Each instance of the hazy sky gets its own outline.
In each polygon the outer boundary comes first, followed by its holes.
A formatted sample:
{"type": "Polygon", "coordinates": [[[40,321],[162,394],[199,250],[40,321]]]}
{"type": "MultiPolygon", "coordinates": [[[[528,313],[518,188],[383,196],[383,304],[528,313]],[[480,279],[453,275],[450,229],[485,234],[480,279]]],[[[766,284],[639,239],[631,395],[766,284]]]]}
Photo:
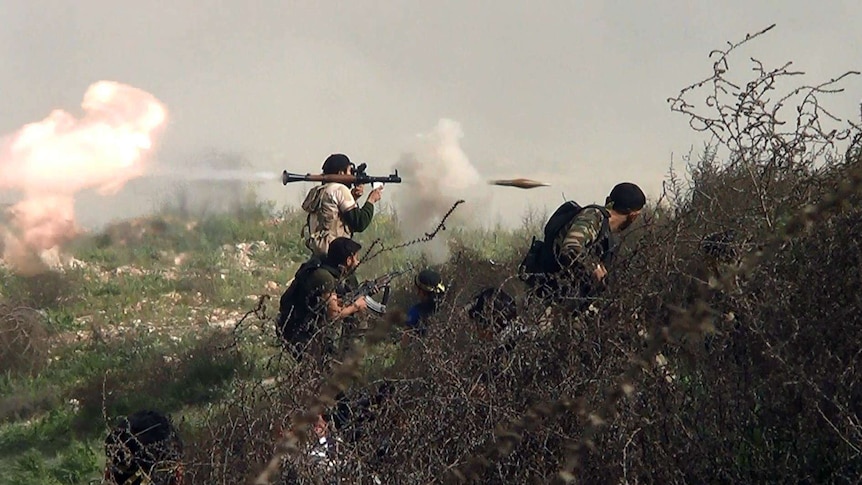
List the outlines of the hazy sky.
{"type": "MultiPolygon", "coordinates": [[[[710,72],[709,51],[776,22],[777,28],[745,49],[738,62],[752,55],[774,66],[790,60],[816,82],[852,69],[862,69],[861,14],[858,1],[745,0],[687,1],[437,1],[233,1],[2,0],[0,8],[0,133],[7,133],[60,107],[77,113],[85,88],[101,78],[124,82],[153,93],[167,105],[171,119],[161,143],[160,160],[175,165],[208,147],[245,153],[259,168],[316,172],[325,156],[336,151],[371,163],[374,172],[387,172],[417,133],[431,131],[441,117],[458,121],[464,130],[462,148],[484,176],[546,177],[555,187],[528,191],[501,188],[495,195],[495,207],[520,211],[528,205],[557,205],[562,193],[586,203],[602,199],[613,183],[624,179],[641,183],[651,196],[657,194],[669,162],[702,143],[682,115],[671,113],[666,99],[710,72]]],[[[848,94],[830,103],[837,115],[855,116],[862,93],[862,78],[847,81],[848,94]]],[[[296,202],[296,194],[276,183],[263,192],[283,203],[296,202]]]]}

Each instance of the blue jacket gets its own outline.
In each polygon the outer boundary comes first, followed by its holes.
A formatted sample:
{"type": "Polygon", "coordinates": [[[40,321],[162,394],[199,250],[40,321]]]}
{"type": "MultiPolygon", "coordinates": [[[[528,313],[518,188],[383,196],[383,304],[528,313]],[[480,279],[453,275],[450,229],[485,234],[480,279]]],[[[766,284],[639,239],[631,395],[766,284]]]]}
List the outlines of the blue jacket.
{"type": "Polygon", "coordinates": [[[407,313],[407,319],[405,323],[408,328],[417,332],[420,336],[424,336],[427,332],[426,318],[433,314],[436,310],[436,302],[432,301],[424,301],[411,306],[407,313]]]}

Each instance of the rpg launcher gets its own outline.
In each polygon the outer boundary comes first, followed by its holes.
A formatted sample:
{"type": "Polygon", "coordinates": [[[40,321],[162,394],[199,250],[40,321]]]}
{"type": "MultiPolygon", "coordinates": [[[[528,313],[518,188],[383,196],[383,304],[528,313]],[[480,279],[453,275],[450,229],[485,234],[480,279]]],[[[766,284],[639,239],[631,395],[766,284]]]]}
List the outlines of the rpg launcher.
{"type": "Polygon", "coordinates": [[[393,174],[386,176],[371,176],[366,174],[367,163],[363,163],[354,169],[354,174],[306,174],[304,175],[283,171],[282,178],[283,185],[293,182],[305,181],[309,182],[340,183],[350,186],[356,186],[373,183],[401,183],[402,181],[396,169],[393,174]]]}

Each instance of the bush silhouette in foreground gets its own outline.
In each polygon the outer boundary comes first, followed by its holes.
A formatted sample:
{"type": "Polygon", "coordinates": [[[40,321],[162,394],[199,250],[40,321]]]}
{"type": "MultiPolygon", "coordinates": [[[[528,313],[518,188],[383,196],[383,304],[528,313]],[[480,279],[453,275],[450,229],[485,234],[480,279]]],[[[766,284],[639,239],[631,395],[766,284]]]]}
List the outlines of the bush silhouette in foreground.
{"type": "Polygon", "coordinates": [[[853,483],[862,478],[862,390],[859,351],[862,346],[860,283],[860,188],[862,184],[862,133],[853,125],[832,129],[821,101],[845,76],[819,86],[774,93],[776,81],[795,75],[785,68],[768,69],[755,59],[752,80],[730,80],[732,54],[765,30],[716,53],[714,75],[681,91],[670,108],[688,117],[695,129],[715,133],[716,143],[690,164],[691,181],[687,186],[671,171],[662,200],[653,202],[629,234],[614,269],[614,276],[595,313],[537,325],[546,309],[524,296],[522,287],[496,277],[501,270],[513,278],[522,252],[492,267],[466,254],[440,269],[449,282],[446,302],[436,311],[421,344],[399,349],[384,373],[393,390],[362,426],[362,434],[341,443],[329,468],[311,466],[305,456],[314,420],[343,389],[360,394],[380,383],[362,381],[361,358],[387,335],[383,324],[330,371],[309,364],[279,366],[275,389],[240,382],[234,399],[214,409],[205,427],[193,436],[191,483],[243,483],[260,473],[258,483],[312,483],[337,477],[347,483],[426,483],[552,483],[575,479],[579,483],[760,483],[853,483]],[[497,285],[519,300],[518,320],[537,328],[510,347],[479,336],[467,313],[469,300],[488,285],[492,271],[497,285]],[[707,112],[698,111],[688,97],[700,88],[708,90],[707,112]],[[781,124],[785,112],[794,112],[792,122],[781,124]]]}

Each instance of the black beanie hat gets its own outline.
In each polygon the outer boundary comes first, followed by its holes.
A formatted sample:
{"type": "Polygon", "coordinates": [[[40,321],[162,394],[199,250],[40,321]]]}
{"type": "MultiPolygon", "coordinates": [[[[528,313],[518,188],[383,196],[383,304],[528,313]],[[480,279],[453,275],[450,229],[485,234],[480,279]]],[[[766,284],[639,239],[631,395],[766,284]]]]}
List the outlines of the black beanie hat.
{"type": "Polygon", "coordinates": [[[435,271],[428,269],[426,269],[419,272],[414,281],[419,288],[425,291],[436,294],[440,294],[445,292],[445,287],[442,282],[442,278],[440,274],[435,271]]]}
{"type": "Polygon", "coordinates": [[[326,262],[331,266],[337,267],[346,263],[348,257],[355,255],[362,247],[359,243],[349,238],[343,237],[339,237],[332,241],[329,246],[327,253],[326,262]]]}
{"type": "Polygon", "coordinates": [[[351,164],[350,158],[343,154],[332,154],[323,162],[322,169],[323,174],[335,174],[348,168],[351,164]]]}
{"type": "Polygon", "coordinates": [[[623,182],[615,186],[610,193],[606,200],[606,205],[611,209],[624,214],[634,211],[642,209],[646,202],[645,194],[637,185],[627,182],[623,182]]]}

